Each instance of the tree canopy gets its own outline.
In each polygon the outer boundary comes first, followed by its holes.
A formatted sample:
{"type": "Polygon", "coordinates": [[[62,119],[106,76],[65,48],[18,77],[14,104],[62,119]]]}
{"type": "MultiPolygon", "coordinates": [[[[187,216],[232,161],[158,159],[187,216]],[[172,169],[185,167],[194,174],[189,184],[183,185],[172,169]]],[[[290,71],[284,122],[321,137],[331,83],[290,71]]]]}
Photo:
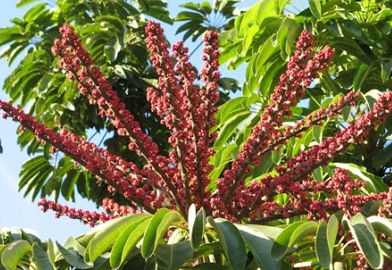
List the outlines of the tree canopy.
{"type": "Polygon", "coordinates": [[[22,59],[3,85],[12,101],[27,109],[29,114],[7,102],[0,101],[0,109],[21,124],[17,142],[34,156],[21,168],[19,187],[34,198],[43,197],[39,202],[44,211],[54,210],[57,217],[68,216],[92,225],[106,223],[97,230],[77,238],[71,238],[63,245],[43,241],[23,231],[12,232],[1,229],[0,262],[7,270],[19,267],[45,269],[284,269],[300,268],[325,269],[381,269],[391,264],[392,206],[391,154],[392,12],[390,1],[344,1],[310,0],[306,8],[293,13],[289,1],[262,0],[247,9],[235,9],[236,1],[186,3],[175,19],[184,23],[176,31],[195,41],[204,33],[203,66],[199,73],[189,61],[189,54],[182,41],[170,47],[158,23],[144,20],[143,14],[169,24],[174,22],[163,1],[59,1],[52,5],[29,0],[18,2],[19,7],[36,2],[22,19],[13,19],[13,26],[0,29],[0,45],[7,46],[2,55],[10,63],[22,59]],[[241,96],[233,97],[227,94],[236,88],[235,80],[218,76],[219,63],[234,70],[244,63],[247,67],[241,96]],[[104,211],[100,213],[71,208],[57,203],[59,196],[72,201],[76,192],[95,201],[104,211]],[[91,129],[110,133],[112,137],[93,145],[88,137],[91,129]]]}

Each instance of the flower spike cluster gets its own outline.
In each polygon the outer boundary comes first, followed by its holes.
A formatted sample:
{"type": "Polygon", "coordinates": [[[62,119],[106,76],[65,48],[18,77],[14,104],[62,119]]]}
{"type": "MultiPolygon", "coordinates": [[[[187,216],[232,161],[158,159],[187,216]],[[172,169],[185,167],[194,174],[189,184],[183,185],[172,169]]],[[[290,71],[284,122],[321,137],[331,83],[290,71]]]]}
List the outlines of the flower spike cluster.
{"type": "Polygon", "coordinates": [[[214,135],[209,133],[209,128],[215,124],[214,114],[218,111],[215,106],[219,98],[218,86],[217,81],[219,77],[218,67],[219,47],[217,33],[209,31],[205,36],[204,58],[205,62],[202,71],[201,78],[204,82],[204,89],[195,85],[196,74],[192,66],[189,62],[188,49],[184,47],[183,41],[172,45],[173,57],[178,61],[174,66],[169,53],[169,47],[163,34],[163,30],[158,23],[149,22],[146,28],[147,39],[147,46],[151,53],[151,61],[158,75],[158,90],[151,87],[147,90],[147,96],[153,111],[161,117],[162,121],[172,133],[169,140],[174,150],[170,156],[173,163],[177,165],[180,175],[175,181],[184,183],[184,194],[180,194],[186,198],[185,202],[188,207],[192,202],[209,207],[201,201],[209,197],[205,189],[208,184],[208,174],[211,169],[208,162],[212,152],[209,146],[214,142],[214,135]]]}
{"type": "Polygon", "coordinates": [[[282,125],[283,117],[291,114],[290,108],[296,104],[299,98],[304,97],[304,88],[309,86],[311,82],[317,75],[319,71],[325,70],[327,63],[332,59],[333,51],[330,47],[326,47],[312,57],[314,42],[313,36],[307,32],[302,32],[297,42],[295,51],[288,64],[286,72],[280,76],[279,81],[272,94],[271,99],[269,104],[260,117],[259,123],[253,128],[252,133],[243,146],[241,151],[236,160],[232,163],[231,168],[225,171],[218,184],[219,193],[215,203],[219,204],[218,208],[223,208],[228,206],[229,201],[237,187],[243,184],[244,177],[251,172],[252,166],[257,165],[261,162],[263,155],[263,150],[278,140],[281,135],[280,126],[282,125]]]}
{"type": "Polygon", "coordinates": [[[17,108],[13,107],[10,103],[4,102],[0,100],[0,109],[4,111],[6,117],[12,117],[14,121],[20,122],[22,128],[33,132],[36,137],[50,144],[54,147],[75,160],[78,163],[104,181],[111,187],[108,191],[119,191],[124,197],[128,199],[133,207],[136,207],[142,203],[147,211],[152,212],[161,207],[165,197],[161,196],[157,196],[156,191],[145,185],[142,172],[137,167],[134,163],[123,160],[122,158],[112,154],[92,143],[88,142],[83,138],[71,132],[64,129],[61,133],[56,132],[51,129],[46,127],[30,115],[17,108]]]}
{"type": "Polygon", "coordinates": [[[376,101],[371,109],[356,118],[354,122],[288,160],[277,166],[268,175],[252,180],[250,176],[254,168],[262,163],[266,154],[285,144],[290,138],[299,137],[312,127],[340,114],[345,107],[355,106],[359,95],[353,91],[349,92],[335,103],[310,114],[291,126],[284,126],[285,119],[291,115],[291,110],[305,95],[305,90],[321,71],[325,71],[335,52],[328,46],[316,52],[313,34],[305,31],[300,34],[294,52],[287,65],[287,70],[281,75],[268,104],[260,114],[260,118],[234,160],[227,167],[218,180],[216,190],[210,190],[210,174],[213,168],[210,159],[214,153],[212,146],[218,134],[210,131],[217,124],[216,115],[219,98],[219,45],[217,32],[209,31],[204,35],[203,64],[199,75],[189,60],[188,50],[181,41],[170,47],[159,23],[149,22],[146,28],[146,41],[152,66],[156,69],[158,82],[157,87],[149,87],[146,94],[152,110],[171,133],[169,140],[171,148],[166,154],[161,151],[151,137],[143,132],[140,125],[126,107],[91,57],[70,25],[66,24],[60,29],[61,38],[55,41],[52,50],[59,58],[59,66],[65,70],[69,79],[77,81],[79,91],[88,97],[89,102],[96,105],[100,116],[111,121],[118,134],[129,139],[129,149],[136,152],[143,161],[140,167],[105,150],[66,130],[58,132],[47,127],[28,114],[6,102],[0,101],[0,109],[25,129],[31,131],[40,140],[67,155],[108,185],[108,191],[121,193],[129,201],[127,205],[121,205],[110,197],[103,200],[101,206],[105,212],[101,213],[78,210],[43,199],[38,203],[44,211],[53,210],[57,216],[67,216],[91,225],[104,222],[115,217],[142,212],[155,212],[161,207],[177,209],[186,217],[188,208],[192,203],[204,207],[209,214],[239,222],[243,221],[261,223],[305,214],[312,219],[326,219],[329,214],[341,210],[349,216],[359,212],[366,202],[385,200],[385,206],[379,209],[380,215],[390,216],[392,191],[368,194],[360,193],[364,183],[351,177],[348,171],[337,168],[328,180],[319,182],[311,178],[311,173],[317,168],[325,165],[350,145],[363,143],[371,130],[386,121],[392,112],[392,92],[387,91],[376,101]],[[280,194],[287,196],[287,202],[279,203],[274,199],[280,194]]]}

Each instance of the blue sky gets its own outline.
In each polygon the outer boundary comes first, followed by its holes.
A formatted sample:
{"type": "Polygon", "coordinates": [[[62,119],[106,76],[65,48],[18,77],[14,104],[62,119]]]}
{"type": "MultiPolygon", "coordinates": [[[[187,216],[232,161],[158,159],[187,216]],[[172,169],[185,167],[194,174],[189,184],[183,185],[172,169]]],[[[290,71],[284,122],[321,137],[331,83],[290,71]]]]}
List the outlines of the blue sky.
{"type": "MultiPolygon", "coordinates": [[[[18,227],[31,229],[44,239],[49,238],[64,242],[68,236],[72,235],[76,236],[88,231],[90,228],[75,220],[64,218],[56,219],[51,212],[45,214],[36,206],[36,202],[32,202],[29,198],[23,198],[23,195],[17,191],[18,175],[21,165],[28,159],[26,153],[22,152],[16,143],[16,131],[17,125],[9,120],[0,119],[0,137],[4,151],[0,156],[0,227],[18,227]]],[[[15,7],[15,0],[1,0],[2,7],[0,10],[0,27],[2,27],[10,25],[10,19],[14,17],[21,17],[24,11],[15,7]]],[[[2,89],[3,82],[5,78],[10,72],[10,68],[4,60],[0,60],[0,84],[2,89]]],[[[73,206],[75,206],[86,209],[93,209],[93,204],[79,198],[73,206]]],[[[174,36],[175,28],[166,26],[166,33],[170,41],[180,40],[181,36],[174,36]]],[[[188,1],[168,1],[171,12],[173,14],[177,13],[179,4],[188,1]]],[[[229,75],[230,76],[241,80],[244,76],[244,70],[241,69],[229,75]]],[[[8,101],[8,97],[0,89],[0,99],[8,101]]],[[[241,6],[249,6],[257,0],[251,0],[241,4],[241,6]]],[[[201,52],[200,48],[194,55],[193,59],[197,59],[201,52]]],[[[200,61],[197,61],[196,65],[200,65],[200,61]]],[[[228,74],[222,70],[226,77],[228,74]]]]}

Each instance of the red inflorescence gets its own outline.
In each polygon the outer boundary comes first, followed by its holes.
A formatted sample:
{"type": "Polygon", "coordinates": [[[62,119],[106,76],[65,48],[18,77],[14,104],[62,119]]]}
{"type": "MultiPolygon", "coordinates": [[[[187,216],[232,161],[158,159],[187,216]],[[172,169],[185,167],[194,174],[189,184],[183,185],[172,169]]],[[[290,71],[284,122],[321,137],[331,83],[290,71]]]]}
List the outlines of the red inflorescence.
{"type": "Polygon", "coordinates": [[[66,24],[60,29],[61,39],[56,40],[52,49],[53,53],[59,56],[59,65],[66,71],[69,78],[78,82],[80,93],[87,95],[91,104],[96,104],[101,116],[110,120],[120,136],[129,137],[129,148],[137,153],[145,161],[142,168],[106,151],[65,129],[60,133],[46,127],[28,114],[6,102],[0,101],[0,110],[20,123],[22,128],[33,132],[37,138],[74,159],[76,163],[84,167],[101,180],[107,183],[109,192],[119,192],[129,201],[129,205],[122,205],[110,198],[103,199],[102,206],[107,214],[78,210],[43,199],[38,203],[45,211],[50,209],[56,212],[56,216],[66,216],[79,219],[91,225],[117,217],[145,211],[154,212],[160,207],[177,208],[185,216],[191,202],[204,207],[208,213],[235,221],[245,220],[260,223],[304,214],[313,219],[326,219],[331,212],[342,210],[349,216],[361,211],[361,206],[370,201],[385,200],[384,206],[379,209],[380,215],[391,217],[392,191],[370,194],[364,194],[358,191],[365,185],[361,180],[351,178],[348,171],[337,168],[330,181],[317,181],[311,178],[311,173],[317,168],[326,164],[353,143],[363,143],[371,130],[377,125],[385,122],[392,110],[392,92],[385,92],[374,104],[372,109],[360,116],[350,125],[335,134],[310,147],[276,168],[272,173],[257,180],[248,181],[255,166],[259,165],[267,153],[277,149],[291,138],[298,137],[310,128],[341,113],[345,106],[354,106],[359,94],[352,91],[334,103],[309,115],[292,126],[283,126],[285,117],[291,116],[291,110],[305,94],[305,90],[318,75],[320,71],[324,71],[333,56],[333,49],[326,47],[315,53],[314,37],[308,32],[302,32],[296,44],[296,49],[272,94],[269,103],[260,115],[260,119],[245,142],[236,158],[228,166],[217,183],[217,190],[211,195],[209,173],[213,170],[209,159],[214,153],[212,146],[216,137],[216,132],[211,132],[211,128],[216,125],[217,103],[219,99],[219,50],[218,33],[209,30],[204,36],[203,65],[199,76],[189,60],[188,50],[181,41],[173,45],[170,52],[161,27],[158,23],[148,22],[146,29],[146,42],[151,54],[151,62],[158,75],[158,88],[147,88],[147,100],[151,103],[151,107],[171,133],[169,141],[172,148],[167,155],[162,155],[150,136],[144,133],[138,123],[93,61],[70,25],[66,24]],[[287,200],[283,204],[274,198],[283,193],[287,200]]]}
{"type": "Polygon", "coordinates": [[[66,216],[72,219],[78,219],[82,221],[82,222],[91,226],[95,226],[98,223],[102,223],[112,219],[119,216],[108,214],[100,213],[93,211],[87,211],[73,208],[56,203],[42,198],[37,204],[42,207],[42,211],[46,212],[48,209],[52,210],[56,212],[56,217],[58,218],[62,216],[66,216]]]}

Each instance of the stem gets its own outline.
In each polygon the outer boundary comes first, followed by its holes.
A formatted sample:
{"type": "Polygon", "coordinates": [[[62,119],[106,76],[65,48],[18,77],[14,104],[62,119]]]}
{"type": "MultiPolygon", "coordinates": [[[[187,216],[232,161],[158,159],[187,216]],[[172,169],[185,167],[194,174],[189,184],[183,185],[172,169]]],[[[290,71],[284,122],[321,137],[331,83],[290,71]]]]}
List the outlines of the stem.
{"type": "Polygon", "coordinates": [[[98,145],[97,146],[97,147],[101,147],[100,146],[103,142],[105,138],[108,133],[108,131],[106,130],[98,145]]]}
{"type": "Polygon", "coordinates": [[[189,55],[189,58],[202,46],[203,42],[202,40],[193,50],[189,55]]]}

